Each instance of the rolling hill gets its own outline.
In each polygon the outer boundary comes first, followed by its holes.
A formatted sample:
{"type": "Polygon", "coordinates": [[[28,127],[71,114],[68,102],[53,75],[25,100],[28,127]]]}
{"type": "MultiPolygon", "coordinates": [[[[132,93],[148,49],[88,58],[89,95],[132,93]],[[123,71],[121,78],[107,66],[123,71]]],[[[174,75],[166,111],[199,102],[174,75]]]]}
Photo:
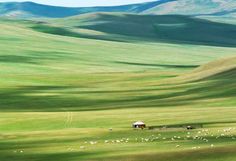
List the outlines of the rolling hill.
{"type": "Polygon", "coordinates": [[[219,23],[209,21],[180,15],[141,15],[135,14],[113,13],[94,13],[88,14],[61,19],[55,19],[39,23],[35,22],[36,24],[32,26],[33,29],[42,32],[59,35],[77,37],[121,41],[145,41],[173,43],[211,45],[220,46],[236,46],[236,29],[235,25],[219,23]]]}
{"type": "Polygon", "coordinates": [[[236,78],[236,57],[229,57],[231,58],[226,58],[211,62],[204,65],[192,71],[190,72],[192,73],[187,73],[187,74],[180,77],[181,78],[189,81],[190,80],[198,80],[213,79],[230,80],[234,82],[236,78]]]}
{"type": "Polygon", "coordinates": [[[156,15],[170,14],[198,16],[224,16],[226,15],[231,16],[235,14],[236,10],[235,11],[236,3],[234,0],[175,0],[159,0],[151,2],[136,4],[126,5],[120,6],[98,7],[76,7],[78,8],[51,6],[45,5],[29,2],[21,2],[23,3],[16,2],[4,3],[0,3],[0,16],[10,17],[15,18],[37,18],[41,17],[48,18],[57,18],[73,16],[86,13],[103,12],[123,12],[143,14],[158,14],[156,15]]]}
{"type": "MultiPolygon", "coordinates": [[[[37,17],[37,19],[25,20],[0,18],[0,115],[0,161],[132,161],[205,161],[236,161],[236,154],[236,70],[235,25],[217,23],[181,15],[147,15],[116,13],[92,13],[57,19],[39,19],[46,16],[39,10],[20,10],[17,17],[22,18],[37,17]],[[149,128],[141,130],[131,128],[132,123],[137,120],[143,120],[149,128]],[[187,131],[187,125],[194,128],[187,131]]],[[[56,17],[53,13],[46,12],[48,17],[56,17]]],[[[56,15],[64,16],[62,12],[56,15]]]]}
{"type": "Polygon", "coordinates": [[[184,82],[168,84],[166,80],[190,71],[199,66],[213,60],[227,56],[231,56],[235,54],[235,48],[181,44],[174,44],[151,42],[140,43],[136,41],[126,42],[95,40],[57,34],[50,34],[36,31],[31,27],[35,25],[35,21],[10,21],[1,21],[0,28],[0,45],[1,49],[0,54],[1,77],[0,82],[2,86],[0,90],[1,100],[0,110],[5,111],[62,111],[66,110],[77,111],[118,108],[156,107],[186,105],[192,101],[197,101],[196,106],[207,100],[215,98],[218,102],[222,101],[215,95],[218,93],[226,93],[228,98],[231,93],[227,94],[229,89],[229,85],[234,83],[234,79],[220,80],[217,85],[207,78],[206,83],[199,81],[195,83],[184,82]],[[220,92],[220,85],[231,80],[231,83],[226,83],[227,87],[220,92]]]}

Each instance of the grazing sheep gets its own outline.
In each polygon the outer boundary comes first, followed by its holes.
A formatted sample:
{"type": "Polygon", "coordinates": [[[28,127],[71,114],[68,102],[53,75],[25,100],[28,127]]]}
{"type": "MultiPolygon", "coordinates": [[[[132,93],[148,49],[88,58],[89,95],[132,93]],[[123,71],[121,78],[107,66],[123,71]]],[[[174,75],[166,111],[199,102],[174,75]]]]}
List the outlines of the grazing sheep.
{"type": "Polygon", "coordinates": [[[80,149],[84,149],[86,147],[84,146],[80,146],[80,149]]]}

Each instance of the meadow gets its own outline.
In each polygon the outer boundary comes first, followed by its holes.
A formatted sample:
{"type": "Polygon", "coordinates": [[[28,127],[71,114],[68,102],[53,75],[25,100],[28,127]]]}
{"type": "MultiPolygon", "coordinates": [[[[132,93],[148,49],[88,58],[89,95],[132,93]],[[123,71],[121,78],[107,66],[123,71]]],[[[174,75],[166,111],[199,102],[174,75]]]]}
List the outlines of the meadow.
{"type": "Polygon", "coordinates": [[[206,45],[191,43],[171,43],[147,41],[136,41],[132,38],[128,41],[109,41],[83,37],[41,32],[32,27],[36,23],[29,21],[21,21],[1,19],[0,28],[0,86],[0,161],[7,161],[76,161],[81,160],[96,161],[150,161],[154,160],[167,161],[234,161],[236,157],[236,120],[235,116],[236,112],[236,73],[235,58],[236,48],[227,45],[227,40],[223,46],[210,44],[206,45]],[[157,129],[149,130],[135,130],[131,128],[132,123],[141,119],[149,126],[157,126],[157,129]],[[182,125],[199,125],[203,128],[190,130],[180,127],[182,125]],[[164,128],[168,125],[172,128],[164,128]]]}

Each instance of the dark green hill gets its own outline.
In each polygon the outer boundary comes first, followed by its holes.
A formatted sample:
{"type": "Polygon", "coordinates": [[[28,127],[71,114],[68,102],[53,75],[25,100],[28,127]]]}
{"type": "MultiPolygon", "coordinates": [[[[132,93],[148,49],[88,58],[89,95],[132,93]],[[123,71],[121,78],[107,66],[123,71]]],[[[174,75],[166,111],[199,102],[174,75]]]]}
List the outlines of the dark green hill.
{"type": "Polygon", "coordinates": [[[32,27],[39,31],[54,34],[66,36],[82,37],[98,39],[114,40],[119,41],[128,41],[132,40],[139,41],[154,41],[170,43],[178,43],[207,45],[224,46],[236,46],[236,26],[228,24],[218,23],[186,16],[174,15],[138,15],[134,14],[112,13],[98,13],[94,14],[87,14],[63,19],[59,19],[47,22],[47,24],[38,24],[32,27]]]}

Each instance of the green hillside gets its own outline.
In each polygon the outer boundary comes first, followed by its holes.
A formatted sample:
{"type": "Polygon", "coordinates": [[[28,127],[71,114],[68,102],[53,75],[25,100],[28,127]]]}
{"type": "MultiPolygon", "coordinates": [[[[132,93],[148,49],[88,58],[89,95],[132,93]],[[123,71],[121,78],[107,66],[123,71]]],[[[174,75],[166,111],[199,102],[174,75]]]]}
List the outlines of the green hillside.
{"type": "Polygon", "coordinates": [[[32,28],[38,31],[43,32],[60,35],[67,36],[80,37],[98,39],[122,41],[150,41],[155,42],[192,44],[204,45],[225,46],[236,46],[236,29],[235,25],[226,24],[213,22],[205,20],[187,17],[188,16],[176,16],[172,15],[166,16],[144,15],[126,14],[118,13],[114,14],[108,13],[97,13],[95,14],[87,14],[79,16],[63,19],[54,20],[48,21],[43,24],[35,24],[32,28]]]}
{"type": "MultiPolygon", "coordinates": [[[[235,71],[235,47],[225,47],[230,44],[226,30],[234,26],[225,25],[225,31],[218,29],[221,33],[223,45],[217,44],[209,46],[186,42],[165,43],[156,41],[144,41],[147,37],[137,33],[132,39],[133,33],[129,35],[122,34],[118,36],[109,33],[106,27],[106,33],[109,39],[118,41],[112,41],[85,38],[89,35],[81,36],[86,32],[92,34],[105,34],[96,29],[92,32],[83,28],[82,35],[73,25],[87,25],[92,21],[84,22],[78,19],[78,24],[73,21],[79,17],[73,17],[64,21],[56,20],[46,22],[40,21],[27,21],[0,19],[0,115],[0,161],[7,161],[127,161],[152,161],[157,159],[161,161],[228,161],[235,161],[236,118],[235,71]],[[133,122],[143,120],[148,126],[156,129],[135,130],[131,128],[133,122]],[[192,126],[197,129],[185,130],[187,125],[192,126]],[[128,42],[123,41],[125,36],[128,42]]],[[[166,20],[174,22],[193,19],[175,17],[166,20]]],[[[140,17],[143,23],[146,16],[140,17]]],[[[194,20],[194,22],[202,22],[202,20],[194,20]]],[[[96,15],[94,21],[98,24],[96,15]]],[[[134,17],[132,23],[138,20],[134,17]]]]}
{"type": "Polygon", "coordinates": [[[190,72],[192,73],[186,73],[186,74],[181,76],[180,78],[190,81],[188,80],[199,80],[213,78],[229,80],[234,80],[236,65],[236,58],[234,57],[229,57],[231,58],[226,58],[215,61],[204,65],[192,71],[190,72]],[[230,78],[231,77],[233,78],[230,78]]]}
{"type": "Polygon", "coordinates": [[[4,97],[0,106],[3,111],[60,111],[65,109],[70,110],[103,109],[112,108],[138,107],[150,101],[150,106],[160,106],[166,102],[159,101],[159,99],[171,97],[163,89],[163,94],[159,95],[159,81],[165,78],[174,77],[183,72],[191,70],[209,61],[235,53],[235,48],[224,48],[203,46],[185,45],[175,45],[156,43],[144,43],[146,44],[134,43],[114,42],[68,37],[37,32],[30,28],[32,22],[22,22],[12,26],[11,21],[7,21],[1,24],[1,41],[2,49],[0,58],[1,62],[2,73],[1,84],[5,86],[0,92],[4,97]],[[136,82],[135,78],[140,78],[136,82]],[[11,47],[5,48],[6,45],[11,47]],[[140,89],[136,89],[138,85],[140,89]]]}

